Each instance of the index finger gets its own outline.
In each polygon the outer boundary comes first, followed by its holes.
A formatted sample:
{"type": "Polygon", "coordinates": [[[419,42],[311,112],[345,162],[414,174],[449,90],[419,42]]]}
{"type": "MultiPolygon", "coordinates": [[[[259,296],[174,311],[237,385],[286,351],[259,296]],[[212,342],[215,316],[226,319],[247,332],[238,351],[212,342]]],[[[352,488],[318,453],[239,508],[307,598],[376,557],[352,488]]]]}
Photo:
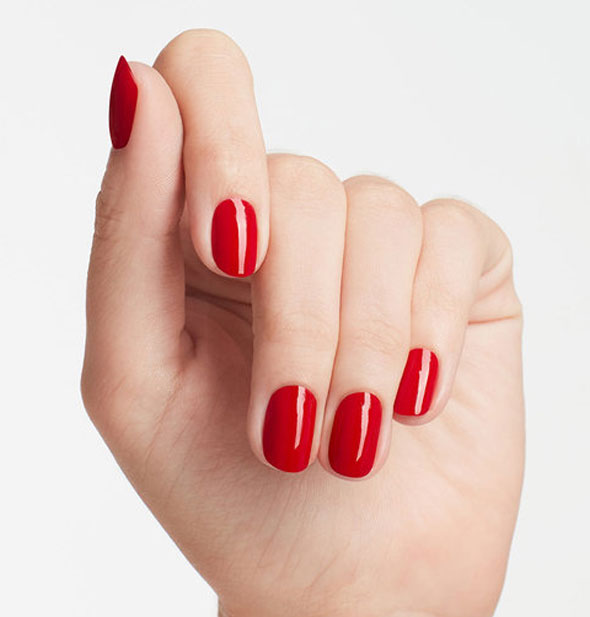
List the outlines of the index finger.
{"type": "Polygon", "coordinates": [[[246,58],[236,44],[220,31],[202,29],[186,31],[172,40],[160,54],[154,65],[170,85],[179,105],[184,127],[184,164],[187,202],[191,235],[196,252],[205,265],[216,273],[239,277],[249,276],[260,266],[268,246],[268,216],[269,190],[265,148],[256,106],[251,73],[246,58]]]}

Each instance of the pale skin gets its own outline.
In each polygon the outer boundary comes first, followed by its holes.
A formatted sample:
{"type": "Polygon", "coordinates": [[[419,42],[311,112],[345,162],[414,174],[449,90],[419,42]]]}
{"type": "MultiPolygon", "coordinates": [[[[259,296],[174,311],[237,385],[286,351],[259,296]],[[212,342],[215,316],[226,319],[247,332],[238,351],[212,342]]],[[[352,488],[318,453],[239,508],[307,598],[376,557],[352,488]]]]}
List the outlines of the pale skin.
{"type": "Polygon", "coordinates": [[[420,206],[406,191],[384,178],[360,176],[341,181],[326,165],[310,157],[265,153],[247,60],[232,40],[217,31],[193,30],[176,37],[162,52],[153,67],[131,62],[139,93],[131,137],[126,147],[112,151],[97,203],[96,226],[88,279],[88,325],[82,389],[86,409],[134,487],[188,559],[219,595],[220,614],[235,617],[487,617],[493,614],[502,585],[519,502],[523,467],[524,420],[521,363],[521,307],[513,286],[511,247],[500,227],[473,206],[443,197],[420,206]],[[299,382],[316,392],[318,406],[310,465],[300,473],[284,473],[270,466],[262,451],[262,427],[267,399],[276,387],[299,382]],[[373,471],[354,482],[332,471],[327,451],[335,408],[345,394],[367,389],[380,397],[384,410],[373,471]],[[232,196],[244,197],[255,207],[260,234],[255,274],[243,279],[228,277],[214,264],[210,242],[211,217],[217,202],[232,196]],[[409,350],[421,346],[437,351],[441,368],[430,411],[421,417],[393,416],[393,403],[409,350]]]}

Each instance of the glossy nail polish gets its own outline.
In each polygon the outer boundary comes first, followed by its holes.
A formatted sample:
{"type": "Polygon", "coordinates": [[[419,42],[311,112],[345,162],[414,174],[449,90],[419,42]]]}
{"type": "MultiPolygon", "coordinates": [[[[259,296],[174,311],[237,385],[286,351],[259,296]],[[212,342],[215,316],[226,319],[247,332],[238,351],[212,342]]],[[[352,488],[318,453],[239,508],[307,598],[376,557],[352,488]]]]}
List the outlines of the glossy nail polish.
{"type": "Polygon", "coordinates": [[[340,403],[335,413],[329,444],[329,459],[332,469],[343,476],[358,478],[365,476],[371,471],[374,463],[381,424],[382,408],[380,400],[373,394],[366,392],[358,392],[346,396],[340,403]]]}
{"type": "Polygon", "coordinates": [[[114,76],[110,95],[109,118],[109,127],[112,144],[115,149],[119,149],[125,147],[129,140],[132,130],[136,107],[138,94],[138,88],[133,76],[131,69],[125,58],[121,56],[118,62],[114,76]]]}
{"type": "Polygon", "coordinates": [[[215,263],[224,273],[237,277],[247,277],[255,271],[257,252],[257,226],[255,210],[249,202],[238,198],[223,200],[216,208],[213,216],[211,236],[212,252],[215,263]]]}
{"type": "Polygon", "coordinates": [[[288,472],[297,472],[306,468],[309,462],[314,430],[316,410],[316,398],[309,390],[302,386],[290,385],[276,390],[271,397],[267,407],[263,430],[263,449],[265,457],[270,464],[280,470],[288,472]]]}
{"type": "Polygon", "coordinates": [[[438,372],[438,359],[435,353],[426,349],[418,348],[410,351],[400,383],[394,405],[394,412],[401,415],[412,416],[419,416],[424,414],[430,409],[438,372]]]}

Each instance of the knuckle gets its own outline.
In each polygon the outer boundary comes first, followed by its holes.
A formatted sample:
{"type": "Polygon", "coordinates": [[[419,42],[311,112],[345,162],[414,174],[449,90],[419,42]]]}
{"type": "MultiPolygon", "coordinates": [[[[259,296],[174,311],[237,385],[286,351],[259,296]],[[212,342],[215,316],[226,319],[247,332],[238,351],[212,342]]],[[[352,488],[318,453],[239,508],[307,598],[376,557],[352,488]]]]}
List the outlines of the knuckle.
{"type": "Polygon", "coordinates": [[[329,318],[316,311],[302,310],[294,310],[290,311],[282,311],[275,315],[262,315],[260,337],[265,343],[276,344],[287,347],[291,346],[308,348],[320,351],[333,351],[337,345],[338,335],[338,325],[336,321],[329,318]]]}
{"type": "Polygon", "coordinates": [[[241,180],[247,180],[251,172],[253,164],[262,158],[258,149],[252,146],[251,139],[239,132],[229,130],[222,135],[218,132],[201,134],[199,140],[191,140],[190,134],[187,130],[187,143],[191,144],[191,159],[199,165],[204,165],[226,178],[230,178],[234,181],[241,180]]]}
{"type": "Polygon", "coordinates": [[[96,202],[94,226],[94,235],[95,239],[106,239],[114,237],[122,227],[121,223],[123,216],[123,211],[116,205],[117,203],[110,195],[110,189],[102,187],[97,195],[96,202]]]}
{"type": "Polygon", "coordinates": [[[349,207],[351,211],[357,210],[363,213],[374,214],[380,217],[394,215],[396,220],[400,219],[412,226],[421,226],[421,212],[415,199],[404,189],[398,185],[382,177],[369,175],[358,175],[348,179],[343,183],[347,194],[349,207]]]}
{"type": "Polygon", "coordinates": [[[322,195],[328,193],[335,193],[342,197],[341,201],[344,205],[344,190],[342,184],[334,172],[326,165],[313,157],[287,154],[275,154],[269,156],[268,163],[271,186],[290,193],[296,197],[303,194],[322,195]]]}
{"type": "Polygon", "coordinates": [[[352,349],[365,349],[373,353],[381,356],[390,357],[408,348],[410,339],[409,332],[402,329],[389,319],[382,317],[372,316],[371,318],[357,323],[351,328],[346,333],[342,338],[346,341],[346,345],[352,349]]]}
{"type": "Polygon", "coordinates": [[[376,199],[382,201],[384,197],[392,202],[410,206],[417,207],[417,203],[410,193],[395,183],[385,178],[378,176],[366,174],[362,174],[346,179],[344,184],[348,193],[354,196],[358,195],[366,200],[376,199]]]}
{"type": "Polygon", "coordinates": [[[232,38],[220,30],[204,28],[194,28],[185,30],[172,39],[164,49],[164,51],[180,53],[207,52],[223,52],[237,55],[242,53],[238,45],[234,42],[232,38]]]}
{"type": "Polygon", "coordinates": [[[462,228],[461,229],[479,227],[479,218],[483,215],[478,209],[464,201],[453,199],[436,199],[426,203],[422,207],[424,217],[437,219],[437,223],[444,223],[448,226],[462,228]]]}
{"type": "Polygon", "coordinates": [[[120,237],[127,237],[131,234],[142,236],[163,237],[176,233],[179,213],[171,209],[146,207],[140,196],[146,194],[148,186],[155,203],[169,202],[180,203],[184,190],[182,172],[181,168],[171,168],[154,174],[151,170],[144,170],[133,181],[125,175],[124,166],[112,165],[110,161],[95,200],[94,238],[99,239],[112,239],[120,237]]]}
{"type": "Polygon", "coordinates": [[[204,29],[189,29],[182,32],[169,42],[159,55],[156,64],[161,65],[175,65],[179,63],[184,67],[188,61],[192,64],[209,64],[218,62],[224,64],[238,64],[241,68],[245,68],[249,71],[249,66],[246,58],[241,49],[232,38],[219,30],[202,28],[204,29]]]}
{"type": "Polygon", "coordinates": [[[460,237],[464,243],[470,244],[474,247],[481,246],[482,242],[487,246],[494,246],[494,261],[500,261],[512,267],[513,251],[511,243],[506,233],[496,222],[479,209],[465,201],[454,199],[435,199],[423,205],[422,208],[425,227],[432,231],[434,227],[440,233],[460,237]]]}
{"type": "Polygon", "coordinates": [[[122,228],[121,223],[126,215],[126,209],[122,207],[121,201],[119,197],[122,194],[121,187],[125,179],[122,166],[113,164],[114,162],[112,155],[108,160],[107,168],[103,177],[100,188],[95,201],[95,211],[94,230],[95,238],[110,238],[122,228]]]}

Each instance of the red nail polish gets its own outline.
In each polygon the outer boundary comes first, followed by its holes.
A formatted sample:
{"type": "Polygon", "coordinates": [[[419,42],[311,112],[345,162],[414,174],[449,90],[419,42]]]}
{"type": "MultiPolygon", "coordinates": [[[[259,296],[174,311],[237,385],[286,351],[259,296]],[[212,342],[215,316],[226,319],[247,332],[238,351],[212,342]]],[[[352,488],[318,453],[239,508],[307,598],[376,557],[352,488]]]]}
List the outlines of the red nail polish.
{"type": "Polygon", "coordinates": [[[435,353],[426,349],[418,348],[410,351],[400,383],[394,405],[394,412],[401,415],[412,416],[419,416],[424,414],[430,409],[438,372],[438,359],[435,353]]]}
{"type": "Polygon", "coordinates": [[[238,277],[245,277],[253,273],[256,265],[257,251],[257,227],[255,210],[250,203],[241,199],[236,198],[224,200],[217,206],[213,215],[211,237],[213,259],[218,267],[227,274],[238,277]]]}
{"type": "Polygon", "coordinates": [[[265,457],[270,464],[283,471],[290,472],[297,472],[306,468],[309,462],[314,430],[316,409],[316,398],[310,391],[302,386],[293,385],[283,387],[275,391],[269,401],[266,412],[263,431],[263,449],[265,457]]]}
{"type": "Polygon", "coordinates": [[[121,56],[118,62],[114,76],[110,96],[109,119],[109,127],[112,144],[115,149],[119,149],[125,147],[129,140],[132,130],[135,113],[138,94],[138,88],[133,76],[132,72],[125,58],[121,56]]]}
{"type": "Polygon", "coordinates": [[[346,396],[340,403],[336,411],[332,427],[329,448],[329,459],[332,469],[343,476],[358,478],[365,476],[371,471],[374,463],[381,424],[382,408],[380,400],[373,394],[366,392],[358,392],[346,396]]]}

